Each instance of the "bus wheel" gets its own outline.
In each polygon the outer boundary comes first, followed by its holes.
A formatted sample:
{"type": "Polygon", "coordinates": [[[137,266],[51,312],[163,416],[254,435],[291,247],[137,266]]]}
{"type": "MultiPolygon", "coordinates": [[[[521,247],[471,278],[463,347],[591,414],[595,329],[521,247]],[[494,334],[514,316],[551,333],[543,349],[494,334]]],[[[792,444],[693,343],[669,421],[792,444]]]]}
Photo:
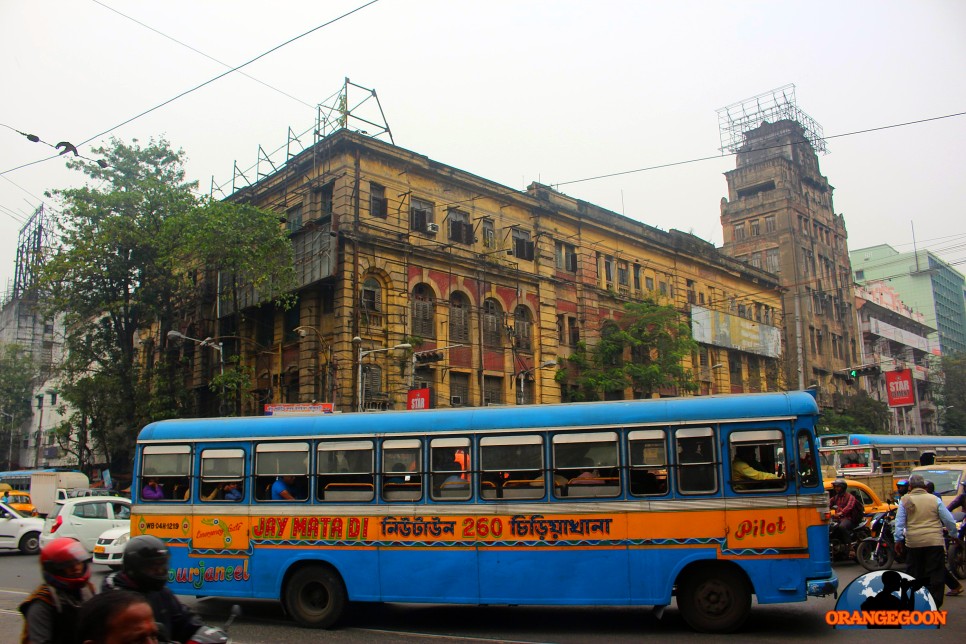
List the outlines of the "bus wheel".
{"type": "Polygon", "coordinates": [[[345,608],[347,600],[346,593],[342,580],[332,569],[321,566],[309,566],[301,569],[294,573],[287,583],[284,592],[284,602],[288,611],[299,625],[308,628],[329,628],[338,620],[345,608]]]}
{"type": "Polygon", "coordinates": [[[40,549],[39,544],[39,533],[33,532],[29,532],[22,537],[19,544],[20,551],[24,554],[34,554],[38,553],[40,549]]]}
{"type": "Polygon", "coordinates": [[[678,606],[686,623],[697,632],[728,633],[736,631],[743,624],[750,612],[751,606],[751,591],[748,582],[738,569],[725,565],[702,565],[687,574],[680,583],[677,595],[678,606]]]}

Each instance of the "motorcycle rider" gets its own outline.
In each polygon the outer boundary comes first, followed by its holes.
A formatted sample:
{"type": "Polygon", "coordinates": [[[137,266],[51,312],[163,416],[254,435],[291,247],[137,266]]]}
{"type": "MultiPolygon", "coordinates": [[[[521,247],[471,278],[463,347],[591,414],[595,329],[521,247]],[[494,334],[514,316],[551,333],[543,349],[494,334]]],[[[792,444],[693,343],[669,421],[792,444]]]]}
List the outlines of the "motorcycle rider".
{"type": "Polygon", "coordinates": [[[849,544],[851,540],[851,534],[853,529],[860,524],[864,515],[864,509],[860,504],[857,498],[849,492],[847,483],[844,479],[838,478],[833,482],[832,487],[833,494],[830,498],[829,508],[835,510],[838,523],[834,534],[842,544],[849,544]]]}
{"type": "Polygon", "coordinates": [[[122,562],[122,571],[114,573],[105,578],[102,587],[102,593],[120,589],[133,591],[142,594],[150,605],[161,628],[163,640],[171,639],[181,642],[187,642],[195,632],[204,626],[198,617],[189,609],[183,605],[167,587],[169,551],[161,539],[148,535],[131,538],[125,547],[122,562]]]}
{"type": "Polygon", "coordinates": [[[896,493],[895,497],[897,502],[909,491],[909,487],[908,480],[902,479],[896,482],[896,493]]]}
{"type": "MultiPolygon", "coordinates": [[[[958,508],[966,512],[966,480],[962,480],[959,494],[946,506],[948,511],[951,513],[958,508]]],[[[951,589],[947,592],[947,596],[955,596],[962,595],[965,589],[963,585],[952,575],[951,571],[947,571],[945,577],[946,585],[951,589]],[[956,586],[950,585],[950,577],[957,582],[956,586]]],[[[959,532],[959,538],[962,539],[964,527],[966,529],[966,521],[961,526],[959,532]]]]}
{"type": "Polygon", "coordinates": [[[73,641],[78,609],[83,602],[94,596],[95,588],[89,581],[91,574],[89,562],[91,557],[80,543],[71,538],[61,537],[50,542],[40,553],[40,560],[44,582],[18,607],[26,619],[21,638],[21,644],[59,644],[73,641]]]}

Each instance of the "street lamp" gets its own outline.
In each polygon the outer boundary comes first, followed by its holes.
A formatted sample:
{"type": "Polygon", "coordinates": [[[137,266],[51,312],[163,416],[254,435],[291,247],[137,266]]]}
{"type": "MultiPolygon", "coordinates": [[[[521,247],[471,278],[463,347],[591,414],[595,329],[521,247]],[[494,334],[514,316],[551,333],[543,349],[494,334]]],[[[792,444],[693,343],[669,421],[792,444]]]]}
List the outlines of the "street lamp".
{"type": "Polygon", "coordinates": [[[222,343],[219,339],[216,343],[213,337],[208,337],[202,340],[202,339],[193,338],[175,330],[169,330],[167,334],[167,338],[178,338],[191,341],[203,346],[209,347],[217,351],[219,355],[220,374],[224,375],[224,360],[222,343]]]}
{"type": "Polygon", "coordinates": [[[363,350],[362,346],[363,340],[361,337],[357,336],[352,339],[352,343],[358,347],[357,383],[358,399],[358,412],[364,411],[363,371],[363,366],[362,359],[371,354],[396,350],[402,350],[411,349],[412,345],[408,343],[403,343],[390,347],[367,350],[363,350]]]}
{"type": "Polygon", "coordinates": [[[316,336],[320,344],[324,349],[326,353],[327,387],[329,394],[324,402],[330,402],[334,403],[335,373],[335,366],[332,355],[331,347],[317,328],[311,326],[304,325],[293,328],[293,330],[298,333],[301,338],[306,337],[307,331],[312,331],[316,336]]]}
{"type": "Polygon", "coordinates": [[[532,375],[536,370],[556,366],[556,362],[552,360],[542,362],[539,366],[530,367],[530,369],[522,370],[518,373],[519,381],[519,394],[520,404],[525,404],[526,399],[525,396],[525,377],[528,375],[532,375]]]}

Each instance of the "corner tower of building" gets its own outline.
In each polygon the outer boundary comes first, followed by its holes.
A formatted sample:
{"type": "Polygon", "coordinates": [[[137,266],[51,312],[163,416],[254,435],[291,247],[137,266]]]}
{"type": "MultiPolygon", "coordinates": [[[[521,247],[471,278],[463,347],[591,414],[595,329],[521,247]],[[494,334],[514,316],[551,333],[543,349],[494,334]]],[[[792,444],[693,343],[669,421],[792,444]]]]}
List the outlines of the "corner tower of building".
{"type": "Polygon", "coordinates": [[[820,405],[833,406],[838,396],[851,394],[855,388],[847,379],[847,368],[858,363],[859,350],[845,219],[833,211],[832,187],[821,173],[816,148],[823,149],[821,135],[816,133],[814,122],[792,104],[779,100],[771,112],[762,112],[758,121],[731,122],[731,126],[741,129],[731,145],[722,146],[737,153],[736,169],[725,173],[729,196],[720,203],[725,254],[776,274],[783,289],[784,322],[783,327],[785,381],[790,389],[818,385],[820,405]]]}

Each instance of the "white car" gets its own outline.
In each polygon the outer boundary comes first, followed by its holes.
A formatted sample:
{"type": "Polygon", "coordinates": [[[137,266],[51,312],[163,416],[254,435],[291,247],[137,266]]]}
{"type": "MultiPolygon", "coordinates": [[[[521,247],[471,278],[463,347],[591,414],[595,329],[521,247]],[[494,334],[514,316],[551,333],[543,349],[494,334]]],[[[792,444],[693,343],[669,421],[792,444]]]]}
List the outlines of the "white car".
{"type": "Polygon", "coordinates": [[[80,542],[88,552],[92,552],[100,535],[110,528],[129,527],[131,500],[123,497],[98,496],[69,499],[57,501],[54,511],[47,516],[40,539],[41,549],[53,540],[60,537],[70,537],[80,542]]]}
{"type": "Polygon", "coordinates": [[[93,551],[93,563],[108,566],[113,570],[119,570],[121,566],[124,548],[130,537],[130,526],[126,526],[110,529],[101,534],[98,539],[93,551]]]}
{"type": "Polygon", "coordinates": [[[43,526],[43,520],[36,517],[23,516],[17,510],[6,504],[0,502],[0,549],[18,549],[25,554],[36,554],[39,550],[39,539],[43,526]]]}

